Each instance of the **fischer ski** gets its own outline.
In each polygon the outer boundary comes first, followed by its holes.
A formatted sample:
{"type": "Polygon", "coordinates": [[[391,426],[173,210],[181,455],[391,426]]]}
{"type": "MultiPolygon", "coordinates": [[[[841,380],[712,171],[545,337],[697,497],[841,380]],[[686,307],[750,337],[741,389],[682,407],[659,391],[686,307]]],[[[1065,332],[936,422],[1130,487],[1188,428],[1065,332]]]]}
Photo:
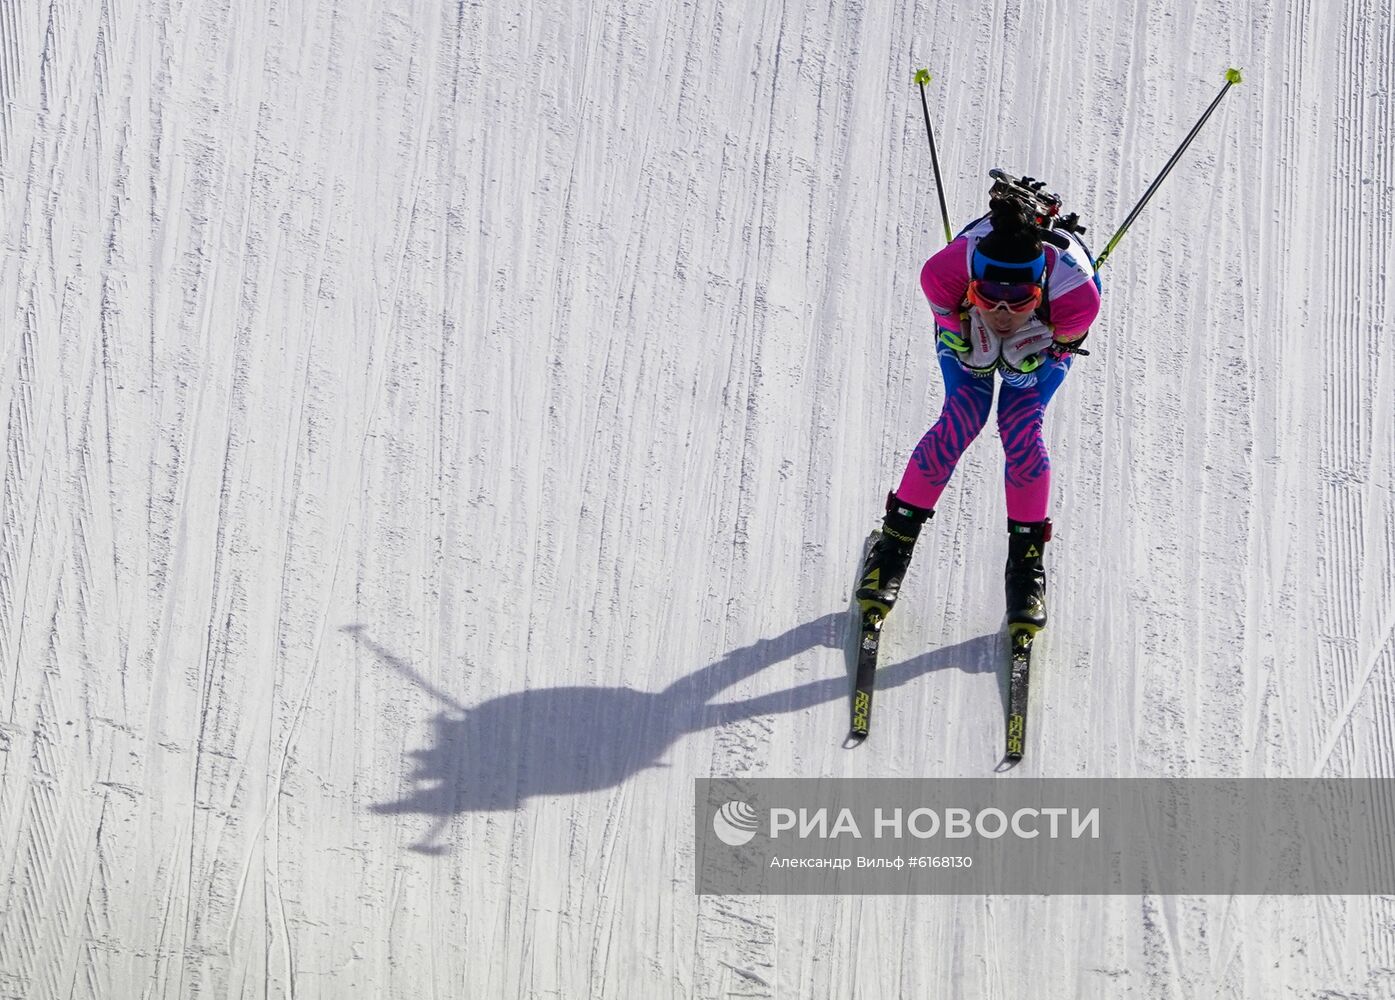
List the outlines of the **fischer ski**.
{"type": "Polygon", "coordinates": [[[1020,761],[1025,749],[1026,726],[1032,646],[1035,635],[1035,629],[1018,625],[1009,625],[1010,651],[1010,666],[1006,734],[1006,758],[1011,761],[1020,761]]]}
{"type": "Polygon", "coordinates": [[[854,747],[865,739],[869,730],[874,680],[882,625],[897,600],[902,581],[907,571],[914,545],[924,523],[933,516],[933,511],[898,500],[894,493],[889,493],[882,527],[872,531],[864,547],[860,570],[853,596],[859,628],[859,640],[851,712],[851,728],[845,747],[854,747]]]}
{"type": "MultiPolygon", "coordinates": [[[[854,748],[866,739],[870,729],[871,711],[882,624],[890,610],[890,604],[870,597],[858,597],[855,592],[850,617],[855,615],[858,628],[856,663],[850,710],[851,714],[850,729],[844,744],[845,748],[854,748]]],[[[868,578],[865,569],[870,554],[882,537],[882,531],[878,529],[870,533],[863,547],[858,583],[859,588],[868,578]]],[[[879,575],[874,581],[880,583],[879,575]]]]}
{"type": "Polygon", "coordinates": [[[851,709],[851,727],[845,747],[856,746],[867,738],[870,730],[871,712],[881,630],[887,609],[885,605],[871,600],[860,600],[858,604],[860,624],[855,677],[851,709]]]}

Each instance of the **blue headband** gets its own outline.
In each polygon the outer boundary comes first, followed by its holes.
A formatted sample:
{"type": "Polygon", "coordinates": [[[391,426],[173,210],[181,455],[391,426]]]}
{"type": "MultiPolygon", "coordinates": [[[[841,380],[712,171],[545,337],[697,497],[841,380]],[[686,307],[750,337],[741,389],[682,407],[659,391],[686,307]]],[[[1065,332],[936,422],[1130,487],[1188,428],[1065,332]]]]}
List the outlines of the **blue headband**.
{"type": "Polygon", "coordinates": [[[991,257],[975,248],[973,260],[973,274],[976,279],[999,282],[1021,282],[1040,283],[1045,270],[1046,258],[1044,250],[1033,260],[1013,262],[1002,261],[991,257]]]}

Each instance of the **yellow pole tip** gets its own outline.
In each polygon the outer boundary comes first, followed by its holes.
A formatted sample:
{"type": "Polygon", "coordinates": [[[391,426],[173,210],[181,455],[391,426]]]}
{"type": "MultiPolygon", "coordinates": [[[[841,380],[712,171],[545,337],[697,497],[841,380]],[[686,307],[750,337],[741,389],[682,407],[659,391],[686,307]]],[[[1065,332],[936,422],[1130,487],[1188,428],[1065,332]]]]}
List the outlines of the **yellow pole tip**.
{"type": "Polygon", "coordinates": [[[1228,68],[1225,74],[1225,78],[1229,84],[1238,84],[1242,82],[1242,75],[1240,69],[1236,68],[1228,68]]]}
{"type": "Polygon", "coordinates": [[[931,79],[931,75],[927,69],[922,68],[917,70],[914,75],[914,80],[917,84],[922,85],[929,83],[931,79]]]}

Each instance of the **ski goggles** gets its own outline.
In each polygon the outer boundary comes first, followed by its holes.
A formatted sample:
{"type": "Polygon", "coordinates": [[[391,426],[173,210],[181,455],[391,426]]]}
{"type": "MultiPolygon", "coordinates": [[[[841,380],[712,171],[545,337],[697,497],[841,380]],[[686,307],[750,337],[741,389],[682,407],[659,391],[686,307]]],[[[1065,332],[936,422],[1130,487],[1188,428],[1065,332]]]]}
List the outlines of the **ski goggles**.
{"type": "Polygon", "coordinates": [[[970,304],[988,312],[1001,307],[1016,315],[1033,311],[1041,304],[1043,293],[1042,286],[1032,283],[1005,283],[977,280],[969,283],[967,298],[970,304]]]}

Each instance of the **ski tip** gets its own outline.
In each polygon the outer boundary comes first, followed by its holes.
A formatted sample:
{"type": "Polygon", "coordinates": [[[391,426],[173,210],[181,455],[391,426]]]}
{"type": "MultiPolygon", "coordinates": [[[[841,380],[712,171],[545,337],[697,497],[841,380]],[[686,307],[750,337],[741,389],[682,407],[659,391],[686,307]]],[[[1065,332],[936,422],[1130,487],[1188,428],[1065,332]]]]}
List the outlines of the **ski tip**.
{"type": "Polygon", "coordinates": [[[1242,81],[1242,74],[1240,69],[1232,67],[1226,70],[1225,75],[1226,81],[1231,84],[1240,84],[1242,81]]]}
{"type": "Polygon", "coordinates": [[[920,68],[915,71],[914,78],[914,82],[922,86],[930,82],[931,76],[928,69],[920,68]]]}
{"type": "Polygon", "coordinates": [[[851,729],[842,745],[844,749],[853,749],[861,745],[866,739],[868,734],[866,730],[860,731],[856,729],[851,729]]]}
{"type": "Polygon", "coordinates": [[[1013,770],[1021,763],[1022,757],[1021,753],[1016,754],[1009,752],[1004,755],[993,769],[994,773],[1002,774],[1013,770]]]}

